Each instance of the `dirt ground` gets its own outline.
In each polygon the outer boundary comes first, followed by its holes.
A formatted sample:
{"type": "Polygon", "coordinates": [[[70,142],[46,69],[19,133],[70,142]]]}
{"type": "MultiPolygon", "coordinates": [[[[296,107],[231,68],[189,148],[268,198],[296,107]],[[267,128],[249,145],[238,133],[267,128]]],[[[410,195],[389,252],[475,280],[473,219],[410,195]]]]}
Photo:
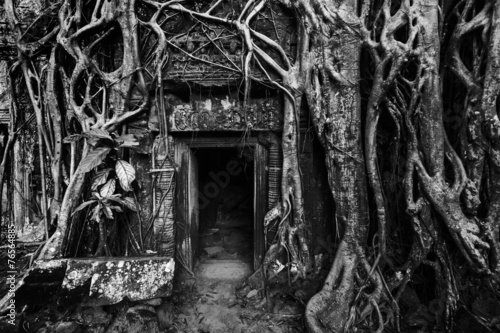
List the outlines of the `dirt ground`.
{"type": "Polygon", "coordinates": [[[264,290],[254,289],[248,285],[243,287],[239,278],[217,279],[221,274],[228,274],[225,276],[234,276],[241,273],[234,271],[240,268],[241,263],[222,262],[216,263],[211,263],[201,263],[195,271],[196,277],[188,278],[184,275],[177,281],[171,301],[162,305],[166,313],[172,313],[170,332],[294,332],[303,332],[303,301],[281,289],[271,288],[267,291],[268,299],[264,294],[264,290]],[[216,270],[208,269],[209,265],[215,266],[216,270]],[[216,275],[214,279],[211,275],[216,275]]]}

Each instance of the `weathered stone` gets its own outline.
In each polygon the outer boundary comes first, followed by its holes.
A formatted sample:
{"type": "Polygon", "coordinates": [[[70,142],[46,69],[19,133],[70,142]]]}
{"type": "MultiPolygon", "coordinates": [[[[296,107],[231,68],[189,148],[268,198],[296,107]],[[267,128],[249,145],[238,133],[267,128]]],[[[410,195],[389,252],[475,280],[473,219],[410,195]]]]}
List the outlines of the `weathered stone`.
{"type": "Polygon", "coordinates": [[[299,289],[295,291],[294,296],[302,300],[303,300],[307,299],[308,295],[308,294],[305,290],[299,289]]]}
{"type": "Polygon", "coordinates": [[[148,312],[151,314],[157,315],[155,310],[152,306],[141,304],[140,304],[132,307],[131,307],[127,310],[127,314],[139,312],[138,313],[148,312]]]}
{"type": "Polygon", "coordinates": [[[164,258],[155,257],[151,258],[102,259],[97,260],[69,259],[66,274],[62,287],[69,291],[83,285],[90,280],[90,290],[89,295],[91,299],[97,300],[96,304],[116,304],[126,297],[132,301],[136,301],[161,297],[167,297],[171,295],[174,270],[175,263],[173,259],[167,260],[164,258]]]}
{"type": "Polygon", "coordinates": [[[79,324],[75,322],[59,322],[55,327],[54,333],[80,333],[82,330],[79,324]]]}
{"type": "Polygon", "coordinates": [[[252,274],[246,281],[253,289],[257,289],[261,287],[263,279],[262,280],[262,276],[259,272],[258,274],[252,274]]]}
{"type": "Polygon", "coordinates": [[[132,308],[125,313],[120,314],[107,329],[107,331],[112,332],[142,333],[158,333],[159,331],[158,324],[155,312],[143,311],[138,309],[132,310],[132,308]]]}
{"type": "Polygon", "coordinates": [[[7,62],[0,61],[0,117],[1,123],[8,123],[9,119],[9,112],[10,96],[8,93],[9,88],[7,82],[8,69],[7,62]]]}
{"type": "Polygon", "coordinates": [[[32,19],[41,13],[44,7],[44,2],[39,0],[20,0],[16,7],[16,13],[19,17],[22,20],[27,21],[32,19]]]}
{"type": "Polygon", "coordinates": [[[238,304],[238,302],[236,298],[232,297],[231,297],[227,300],[227,304],[228,308],[231,308],[238,304]]]}
{"type": "Polygon", "coordinates": [[[252,274],[252,267],[250,263],[234,261],[229,262],[223,261],[215,261],[208,263],[201,263],[197,272],[199,277],[208,279],[213,280],[236,281],[241,281],[247,277],[252,274]]]}
{"type": "Polygon", "coordinates": [[[169,118],[169,124],[172,132],[218,130],[227,130],[238,131],[251,129],[254,130],[267,130],[278,131],[281,127],[281,120],[279,100],[275,99],[253,99],[250,105],[244,106],[236,99],[228,95],[221,97],[213,97],[201,100],[194,99],[191,104],[182,104],[172,105],[169,118]]]}
{"type": "Polygon", "coordinates": [[[167,329],[171,327],[173,323],[175,317],[173,312],[173,308],[172,304],[168,303],[164,303],[156,309],[157,318],[160,330],[167,329]]]}
{"type": "Polygon", "coordinates": [[[279,327],[269,326],[269,330],[274,333],[280,333],[284,332],[282,328],[279,327]]]}
{"type": "Polygon", "coordinates": [[[237,291],[237,296],[241,298],[244,297],[252,290],[250,286],[249,287],[248,285],[243,288],[237,291]]]}
{"type": "Polygon", "coordinates": [[[54,259],[50,260],[36,260],[34,266],[37,271],[51,273],[55,270],[66,269],[67,265],[67,260],[69,259],[54,259]]]}
{"type": "Polygon", "coordinates": [[[87,327],[86,327],[83,332],[84,333],[104,333],[106,329],[107,328],[103,325],[95,325],[87,327]]]}
{"type": "Polygon", "coordinates": [[[282,309],[280,311],[281,314],[288,315],[295,315],[302,314],[304,310],[303,311],[303,307],[299,304],[294,302],[286,302],[282,309]]]}
{"type": "Polygon", "coordinates": [[[247,298],[251,298],[257,295],[258,295],[258,290],[254,290],[256,289],[252,290],[246,295],[247,298]]]}
{"type": "Polygon", "coordinates": [[[76,288],[85,284],[85,282],[89,280],[93,276],[93,271],[92,262],[69,261],[67,269],[63,283],[63,288],[70,290],[76,288]]]}
{"type": "MultiPolygon", "coordinates": [[[[31,305],[36,304],[47,304],[47,302],[58,290],[64,277],[66,266],[66,260],[62,259],[57,260],[45,261],[36,261],[32,268],[30,268],[22,280],[18,281],[16,285],[16,305],[21,306],[27,304],[31,305]]],[[[8,305],[4,301],[7,294],[2,300],[3,305],[8,305]]]]}
{"type": "Polygon", "coordinates": [[[207,247],[203,248],[203,252],[204,250],[208,255],[209,257],[224,251],[224,248],[221,246],[210,246],[212,247],[207,247]]]}
{"type": "Polygon", "coordinates": [[[112,318],[112,316],[104,311],[101,307],[92,307],[90,308],[84,309],[81,314],[82,320],[83,321],[85,325],[92,326],[101,325],[108,325],[112,318]]]}
{"type": "Polygon", "coordinates": [[[282,300],[281,299],[278,299],[274,300],[274,305],[272,311],[272,313],[276,314],[285,315],[295,315],[303,313],[303,307],[298,304],[294,302],[282,300]]]}
{"type": "Polygon", "coordinates": [[[284,305],[284,300],[280,299],[274,299],[273,301],[273,305],[271,311],[274,314],[279,314],[281,310],[281,309],[284,305]]]}
{"type": "Polygon", "coordinates": [[[149,305],[154,307],[158,306],[162,304],[162,299],[160,298],[152,298],[154,299],[150,299],[141,301],[141,303],[149,305]]]}

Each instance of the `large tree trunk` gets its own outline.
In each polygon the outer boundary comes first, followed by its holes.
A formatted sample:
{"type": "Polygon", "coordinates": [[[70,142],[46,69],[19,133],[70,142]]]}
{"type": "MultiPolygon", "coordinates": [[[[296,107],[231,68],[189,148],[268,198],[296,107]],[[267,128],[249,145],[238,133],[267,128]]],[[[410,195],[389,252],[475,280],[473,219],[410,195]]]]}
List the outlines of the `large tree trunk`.
{"type": "MultiPolygon", "coordinates": [[[[86,176],[78,167],[67,188],[59,211],[57,229],[47,241],[39,254],[39,259],[51,259],[63,257],[65,254],[66,243],[68,240],[68,231],[70,220],[74,210],[81,199],[83,193],[86,176]]],[[[88,149],[86,145],[82,154],[82,158],[85,157],[88,149]]]]}
{"type": "Polygon", "coordinates": [[[486,128],[486,135],[489,140],[488,148],[489,166],[489,186],[490,200],[487,218],[486,219],[487,228],[491,234],[491,241],[494,255],[493,260],[494,269],[496,274],[500,274],[500,172],[500,122],[499,118],[500,80],[500,2],[496,1],[494,4],[491,25],[491,33],[488,48],[488,61],[485,74],[483,94],[481,100],[481,106],[484,117],[486,128]]]}
{"type": "MultiPolygon", "coordinates": [[[[369,221],[365,167],[362,144],[361,103],[358,83],[360,78],[359,63],[361,48],[361,42],[344,25],[343,29],[337,30],[330,43],[338,47],[334,50],[338,53],[339,74],[346,82],[332,82],[323,85],[322,93],[327,95],[323,97],[328,101],[322,109],[315,111],[322,113],[313,115],[313,120],[326,152],[326,163],[328,170],[328,179],[335,203],[335,223],[342,233],[341,242],[338,248],[333,265],[321,291],[308,302],[306,310],[306,321],[309,330],[313,332],[340,332],[352,325],[351,306],[355,296],[356,281],[355,276],[359,268],[364,269],[364,253],[368,233],[369,221]]],[[[346,1],[345,10],[356,12],[357,8],[355,1],[346,1]]],[[[324,81],[329,82],[325,76],[324,81]]],[[[342,26],[341,22],[336,23],[342,26]]]]}

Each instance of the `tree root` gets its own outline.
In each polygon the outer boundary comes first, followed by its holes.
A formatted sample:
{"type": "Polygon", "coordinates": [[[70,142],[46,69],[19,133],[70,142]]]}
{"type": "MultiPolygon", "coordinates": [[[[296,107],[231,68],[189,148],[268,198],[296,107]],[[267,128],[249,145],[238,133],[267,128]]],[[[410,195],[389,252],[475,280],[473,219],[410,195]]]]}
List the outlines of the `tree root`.
{"type": "Polygon", "coordinates": [[[346,242],[342,242],[338,250],[332,267],[321,291],[312,297],[307,304],[305,313],[306,319],[306,325],[310,333],[336,332],[340,332],[344,331],[345,327],[349,322],[350,314],[350,305],[354,297],[354,273],[357,263],[357,255],[348,251],[346,242]]]}

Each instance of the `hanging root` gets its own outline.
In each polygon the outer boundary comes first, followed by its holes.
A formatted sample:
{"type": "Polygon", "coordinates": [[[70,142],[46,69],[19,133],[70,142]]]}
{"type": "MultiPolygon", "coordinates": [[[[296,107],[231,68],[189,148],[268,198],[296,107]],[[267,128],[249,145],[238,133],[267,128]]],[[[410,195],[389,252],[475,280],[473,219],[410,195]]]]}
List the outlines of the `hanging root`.
{"type": "MultiPolygon", "coordinates": [[[[296,249],[298,247],[300,252],[300,245],[296,244],[296,238],[298,234],[298,229],[290,225],[290,214],[292,211],[290,201],[286,200],[285,209],[283,213],[283,206],[281,202],[266,213],[264,224],[266,228],[265,234],[267,239],[267,227],[275,220],[279,220],[277,233],[275,239],[266,253],[263,263],[263,268],[266,272],[271,267],[276,266],[277,259],[285,253],[290,260],[287,264],[290,270],[293,266],[293,273],[296,274],[294,280],[300,277],[304,278],[307,271],[304,267],[302,259],[296,249]]],[[[275,276],[276,272],[269,277],[275,276]]]]}

